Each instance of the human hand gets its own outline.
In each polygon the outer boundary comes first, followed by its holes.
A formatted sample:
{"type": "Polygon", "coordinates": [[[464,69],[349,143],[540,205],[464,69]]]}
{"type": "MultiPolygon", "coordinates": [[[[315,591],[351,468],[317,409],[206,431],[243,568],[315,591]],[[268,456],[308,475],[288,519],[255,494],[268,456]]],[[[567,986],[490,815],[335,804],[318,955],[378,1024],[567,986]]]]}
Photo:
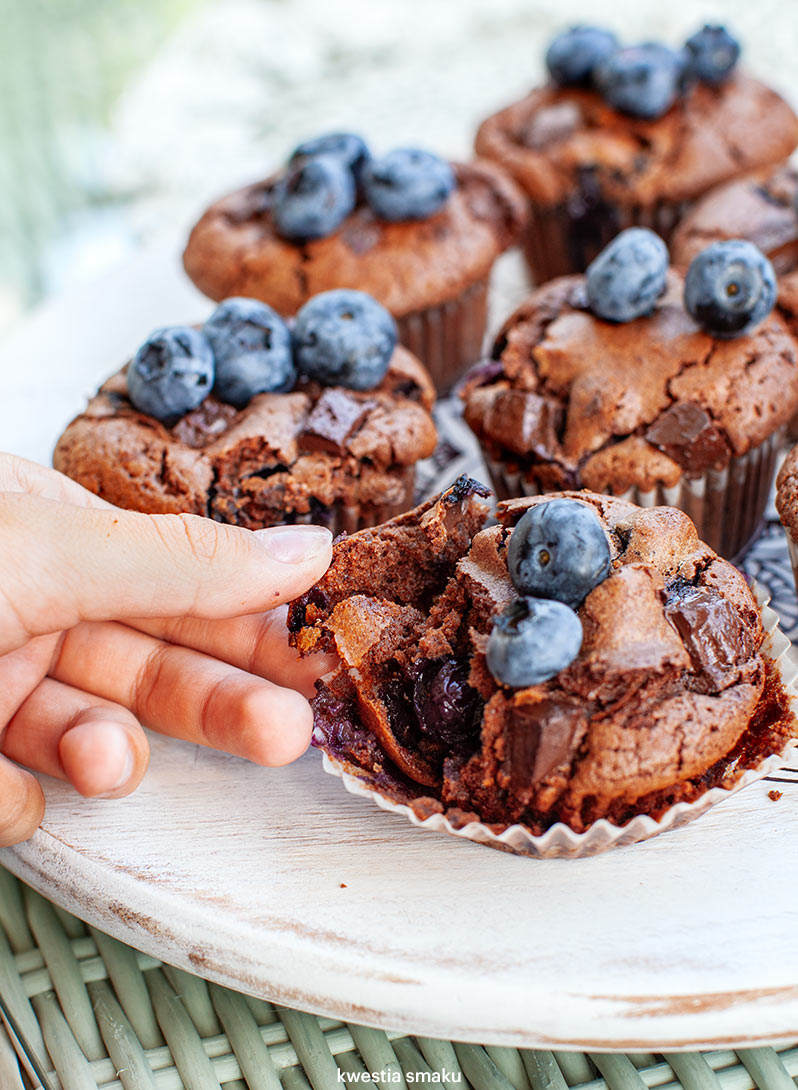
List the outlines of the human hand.
{"type": "Polygon", "coordinates": [[[118,798],[136,789],[146,770],[150,750],[141,723],[165,734],[220,749],[264,765],[288,764],[304,751],[311,737],[312,713],[307,700],[316,678],[333,665],[328,655],[299,660],[288,644],[284,608],[277,608],[311,587],[331,563],[331,534],[311,526],[280,527],[253,532],[190,515],[148,515],[116,509],[61,474],[10,455],[0,454],[0,846],[30,837],[42,820],[45,800],[37,780],[19,765],[70,781],[82,795],[118,798]]]}

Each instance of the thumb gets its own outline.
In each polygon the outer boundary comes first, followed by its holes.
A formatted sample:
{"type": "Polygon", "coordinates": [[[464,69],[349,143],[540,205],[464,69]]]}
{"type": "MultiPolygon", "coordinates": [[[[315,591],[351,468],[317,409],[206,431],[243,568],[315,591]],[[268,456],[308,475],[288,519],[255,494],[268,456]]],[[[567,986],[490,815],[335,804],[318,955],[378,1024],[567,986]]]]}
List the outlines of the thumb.
{"type": "Polygon", "coordinates": [[[330,565],[332,537],[328,529],[307,525],[277,527],[254,532],[191,515],[149,515],[112,508],[82,508],[22,493],[1,493],[0,498],[0,654],[22,644],[31,637],[68,628],[83,620],[185,616],[213,619],[264,611],[296,597],[315,583],[330,565]]]}

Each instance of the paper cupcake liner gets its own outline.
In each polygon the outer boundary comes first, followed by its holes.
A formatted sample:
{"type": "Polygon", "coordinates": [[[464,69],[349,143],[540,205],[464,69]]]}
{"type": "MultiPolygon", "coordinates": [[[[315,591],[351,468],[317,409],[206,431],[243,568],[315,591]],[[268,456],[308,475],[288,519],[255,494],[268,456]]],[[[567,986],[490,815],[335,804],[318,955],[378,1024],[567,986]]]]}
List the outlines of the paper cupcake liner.
{"type": "MultiPolygon", "coordinates": [[[[608,487],[605,491],[642,507],[673,506],[685,512],[695,524],[699,538],[720,555],[728,559],[738,557],[756,534],[762,522],[784,437],[783,427],[761,444],[742,455],[732,457],[723,469],[710,469],[698,476],[684,476],[672,487],[658,486],[648,491],[635,487],[620,492],[608,487]]],[[[523,470],[485,455],[497,499],[507,499],[539,494],[543,491],[534,476],[535,466],[523,470]]]]}
{"type": "Polygon", "coordinates": [[[652,206],[633,205],[628,207],[606,205],[602,211],[577,218],[567,204],[552,207],[531,205],[529,224],[522,243],[524,254],[535,284],[540,284],[557,276],[583,272],[591,261],[620,231],[632,226],[650,227],[667,241],[680,220],[693,202],[662,201],[652,206]]]}
{"type": "MultiPolygon", "coordinates": [[[[481,822],[472,822],[462,826],[454,825],[443,813],[421,818],[408,806],[386,798],[336,758],[323,753],[323,766],[325,771],[340,778],[349,793],[373,800],[380,808],[402,815],[419,828],[427,831],[440,832],[518,854],[539,858],[584,858],[626,845],[641,842],[694,821],[714,806],[783,765],[795,751],[798,739],[786,741],[779,751],[770,755],[754,768],[745,770],[732,786],[710,788],[696,801],[675,803],[657,820],[648,815],[639,815],[624,825],[618,826],[605,819],[600,819],[580,834],[558,822],[541,835],[535,835],[523,825],[514,824],[498,834],[481,822]]],[[[792,710],[798,714],[798,667],[787,654],[792,645],[780,629],[778,614],[767,605],[771,595],[763,586],[754,583],[752,590],[762,610],[762,620],[766,635],[761,652],[777,665],[784,686],[788,693],[792,710]]]]}
{"type": "Polygon", "coordinates": [[[411,466],[402,477],[403,493],[402,498],[393,504],[347,504],[340,502],[320,508],[316,508],[311,512],[295,514],[291,520],[293,524],[311,524],[324,526],[331,530],[334,537],[344,532],[351,533],[361,529],[375,526],[409,510],[415,505],[415,469],[411,466]]]}
{"type": "Polygon", "coordinates": [[[796,594],[798,594],[798,542],[796,542],[789,530],[785,527],[785,534],[787,539],[788,551],[789,556],[794,576],[796,588],[796,594]]]}
{"type": "Polygon", "coordinates": [[[427,369],[439,394],[447,392],[462,373],[480,359],[486,324],[488,284],[486,279],[471,285],[455,299],[440,305],[417,311],[396,319],[400,343],[420,359],[427,369]]]}

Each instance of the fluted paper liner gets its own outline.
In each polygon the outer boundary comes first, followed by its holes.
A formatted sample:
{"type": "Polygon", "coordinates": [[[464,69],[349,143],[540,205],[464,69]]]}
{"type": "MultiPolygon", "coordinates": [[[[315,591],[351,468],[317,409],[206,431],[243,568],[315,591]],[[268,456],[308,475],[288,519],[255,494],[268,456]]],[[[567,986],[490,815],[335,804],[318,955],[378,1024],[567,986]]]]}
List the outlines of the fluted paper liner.
{"type": "Polygon", "coordinates": [[[457,298],[436,306],[432,306],[397,318],[399,341],[423,363],[430,375],[439,394],[447,393],[463,372],[479,360],[487,321],[488,280],[481,280],[465,289],[457,298]]]}
{"type": "Polygon", "coordinates": [[[554,206],[530,204],[530,217],[528,226],[522,241],[523,252],[535,284],[539,285],[558,276],[584,272],[585,268],[612,239],[623,230],[635,226],[650,228],[668,242],[672,232],[691,206],[691,202],[663,200],[651,206],[639,205],[619,206],[606,205],[603,216],[592,215],[589,223],[580,223],[567,204],[554,206]]]}
{"type": "Polygon", "coordinates": [[[312,524],[326,526],[335,537],[342,533],[352,533],[358,530],[376,526],[411,509],[415,503],[415,466],[406,468],[401,478],[402,490],[402,498],[393,504],[349,504],[339,501],[303,514],[294,514],[292,521],[297,524],[312,524]]]}
{"type": "Polygon", "coordinates": [[[796,594],[798,594],[798,544],[793,537],[790,531],[785,527],[785,534],[787,539],[788,551],[796,586],[796,594]]]}
{"type": "MultiPolygon", "coordinates": [[[[541,835],[534,835],[524,825],[514,824],[498,834],[478,821],[459,827],[453,826],[444,814],[435,814],[422,819],[407,805],[387,799],[368,783],[349,771],[336,759],[323,753],[323,770],[341,778],[349,793],[372,799],[383,809],[401,814],[421,829],[445,833],[492,847],[538,858],[580,858],[595,855],[610,849],[640,842],[693,821],[715,805],[783,765],[798,745],[798,739],[793,739],[754,768],[745,770],[732,786],[710,788],[696,801],[675,803],[657,820],[648,815],[639,815],[621,827],[601,818],[580,834],[558,822],[541,835]]],[[[754,583],[752,590],[760,607],[766,636],[761,652],[778,666],[781,679],[789,695],[792,710],[798,714],[798,667],[786,653],[792,645],[779,627],[779,616],[768,605],[770,594],[763,586],[754,583]]]]}
{"type": "MultiPolygon", "coordinates": [[[[783,426],[745,454],[732,457],[727,465],[720,469],[709,469],[699,476],[683,475],[673,487],[659,486],[650,490],[633,487],[617,493],[610,488],[604,490],[640,507],[669,506],[679,508],[691,518],[700,539],[721,556],[730,560],[740,555],[755,535],[763,518],[784,436],[783,426]]],[[[498,500],[519,498],[525,495],[536,495],[541,492],[534,479],[526,478],[521,468],[513,469],[509,463],[492,459],[484,455],[498,500]]]]}

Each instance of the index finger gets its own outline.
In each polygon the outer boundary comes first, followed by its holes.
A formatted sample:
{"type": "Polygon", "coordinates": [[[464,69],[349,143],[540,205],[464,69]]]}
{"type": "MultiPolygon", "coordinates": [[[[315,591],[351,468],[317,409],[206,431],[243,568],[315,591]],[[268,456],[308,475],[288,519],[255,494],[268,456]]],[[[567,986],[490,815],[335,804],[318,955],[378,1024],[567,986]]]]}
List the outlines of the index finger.
{"type": "Polygon", "coordinates": [[[88,507],[110,509],[112,505],[60,472],[12,454],[0,452],[0,492],[23,492],[80,507],[88,507]]]}
{"type": "Polygon", "coordinates": [[[129,626],[168,642],[197,650],[252,674],[294,689],[309,699],[314,695],[316,679],[338,666],[337,656],[317,652],[302,658],[288,642],[287,606],[279,606],[267,612],[211,621],[190,617],[145,620],[135,619],[125,621],[129,626]]]}

